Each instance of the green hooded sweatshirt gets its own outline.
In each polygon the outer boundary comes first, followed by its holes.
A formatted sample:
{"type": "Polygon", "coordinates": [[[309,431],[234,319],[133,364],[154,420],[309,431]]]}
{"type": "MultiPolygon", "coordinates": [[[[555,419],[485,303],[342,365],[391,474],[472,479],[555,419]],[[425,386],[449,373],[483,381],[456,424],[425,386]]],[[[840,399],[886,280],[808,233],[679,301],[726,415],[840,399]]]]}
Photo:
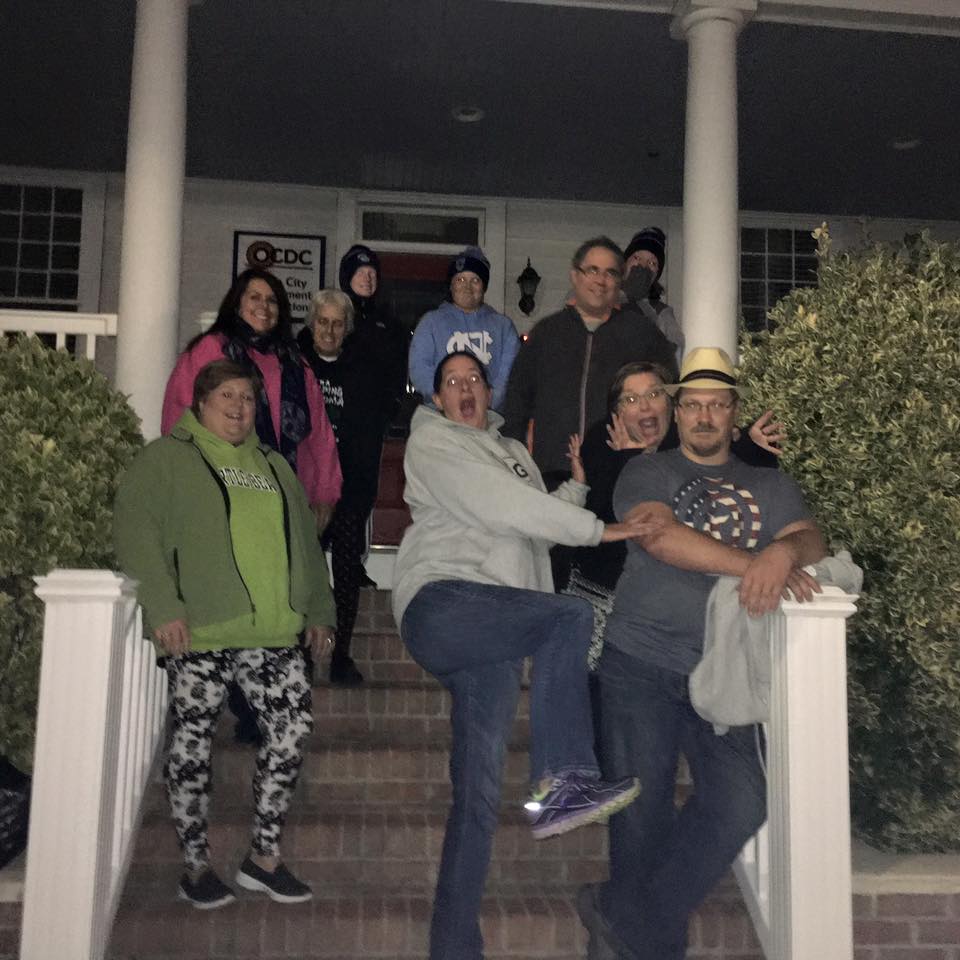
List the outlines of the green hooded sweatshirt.
{"type": "Polygon", "coordinates": [[[140,581],[138,594],[149,629],[179,618],[185,619],[191,631],[191,651],[290,646],[304,627],[336,623],[325,562],[317,540],[315,522],[302,487],[283,457],[259,444],[254,434],[237,447],[210,434],[187,410],[168,436],[152,442],[138,455],[121,480],[114,509],[114,542],[123,571],[140,581]]]}

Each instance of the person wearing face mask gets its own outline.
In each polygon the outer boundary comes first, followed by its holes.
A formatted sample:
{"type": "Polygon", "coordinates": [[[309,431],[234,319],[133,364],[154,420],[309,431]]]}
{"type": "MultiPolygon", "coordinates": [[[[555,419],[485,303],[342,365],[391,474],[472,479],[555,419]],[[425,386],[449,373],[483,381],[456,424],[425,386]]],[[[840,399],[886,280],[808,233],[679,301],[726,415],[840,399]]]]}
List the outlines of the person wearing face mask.
{"type": "Polygon", "coordinates": [[[442,357],[456,350],[468,350],[476,355],[488,369],[493,391],[492,407],[499,410],[504,398],[508,377],[521,343],[512,321],[485,303],[484,298],[490,280],[490,264],[479,247],[470,246],[451,259],[448,271],[449,300],[422,316],[414,332],[409,354],[410,379],[415,389],[427,402],[431,396],[433,373],[442,357]]]}
{"type": "Polygon", "coordinates": [[[378,401],[380,384],[375,359],[364,351],[364,342],[350,337],[354,322],[354,309],[350,298],[340,290],[326,289],[315,294],[311,302],[306,325],[298,337],[298,344],[323,393],[327,412],[335,433],[344,482],[342,496],[322,540],[331,553],[337,616],[336,638],[329,674],[330,681],[337,686],[359,686],[364,678],[349,654],[353,627],[357,616],[362,569],[361,562],[366,544],[366,524],[377,494],[382,427],[378,401]]]}
{"type": "Polygon", "coordinates": [[[625,300],[654,322],[664,335],[675,346],[677,363],[681,361],[685,346],[685,337],[671,307],[661,299],[664,291],[659,281],[665,265],[665,234],[659,227],[652,226],[644,228],[633,236],[624,252],[624,268],[623,293],[625,300]]]}
{"type": "Polygon", "coordinates": [[[589,429],[606,418],[606,392],[617,370],[625,363],[643,360],[660,363],[669,370],[676,369],[674,349],[655,324],[632,307],[619,304],[624,260],[621,249],[608,237],[596,237],[582,243],[573,256],[569,273],[573,296],[561,311],[539,320],[520,350],[510,374],[503,410],[505,435],[520,440],[526,440],[533,420],[532,455],[550,490],[571,476],[565,448],[572,432],[584,437],[589,429]]]}

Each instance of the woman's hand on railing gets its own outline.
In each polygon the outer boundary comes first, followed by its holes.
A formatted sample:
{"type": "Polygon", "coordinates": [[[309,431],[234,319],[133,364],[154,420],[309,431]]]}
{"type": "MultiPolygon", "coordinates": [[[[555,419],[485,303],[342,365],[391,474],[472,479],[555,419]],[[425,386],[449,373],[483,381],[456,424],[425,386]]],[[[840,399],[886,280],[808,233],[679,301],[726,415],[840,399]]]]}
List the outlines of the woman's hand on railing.
{"type": "Polygon", "coordinates": [[[154,634],[164,652],[171,656],[181,656],[189,651],[191,639],[187,623],[182,617],[154,629],[154,634]]]}

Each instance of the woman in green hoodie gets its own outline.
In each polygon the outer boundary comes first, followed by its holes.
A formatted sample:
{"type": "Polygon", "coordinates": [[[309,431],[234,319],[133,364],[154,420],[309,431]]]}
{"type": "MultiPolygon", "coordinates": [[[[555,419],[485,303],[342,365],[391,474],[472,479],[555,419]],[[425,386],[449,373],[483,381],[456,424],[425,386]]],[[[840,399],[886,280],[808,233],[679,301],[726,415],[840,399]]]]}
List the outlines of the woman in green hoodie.
{"type": "Polygon", "coordinates": [[[299,643],[302,636],[317,658],[331,649],[335,616],[325,565],[305,492],[284,458],[258,442],[254,429],[257,389],[248,372],[228,359],[207,364],[195,378],[192,407],[183,413],[169,435],[148,444],[121,479],[114,512],[115,548],[124,572],[137,579],[145,623],[156,639],[168,672],[173,732],[165,768],[168,796],[186,864],[178,895],[203,910],[228,904],[235,896],[210,867],[207,834],[211,742],[229,682],[237,682],[256,713],[262,737],[253,784],[255,811],[252,845],[235,878],[239,886],[266,893],[277,902],[300,902],[311,897],[310,888],[292,875],[279,859],[280,833],[300,769],[304,744],[312,729],[311,692],[299,643]]]}

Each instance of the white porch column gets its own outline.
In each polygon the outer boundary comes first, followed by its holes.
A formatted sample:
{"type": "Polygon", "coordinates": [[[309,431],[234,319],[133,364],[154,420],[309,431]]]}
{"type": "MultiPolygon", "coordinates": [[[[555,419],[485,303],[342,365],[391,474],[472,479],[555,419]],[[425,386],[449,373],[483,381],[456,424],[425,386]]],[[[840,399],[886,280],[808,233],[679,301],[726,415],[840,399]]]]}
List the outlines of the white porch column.
{"type": "Polygon", "coordinates": [[[176,356],[178,333],[185,142],[187,13],[189,0],[138,0],[131,86],[121,253],[117,358],[117,387],[131,398],[132,405],[141,418],[143,433],[149,439],[159,434],[163,390],[176,356]]]}
{"type": "Polygon", "coordinates": [[[683,325],[688,350],[697,346],[719,346],[735,357],[739,293],[738,244],[738,152],[736,42],[738,32],[756,10],[757,0],[678,0],[671,32],[675,38],[688,40],[688,72],[684,158],[683,233],[683,325]]]}

